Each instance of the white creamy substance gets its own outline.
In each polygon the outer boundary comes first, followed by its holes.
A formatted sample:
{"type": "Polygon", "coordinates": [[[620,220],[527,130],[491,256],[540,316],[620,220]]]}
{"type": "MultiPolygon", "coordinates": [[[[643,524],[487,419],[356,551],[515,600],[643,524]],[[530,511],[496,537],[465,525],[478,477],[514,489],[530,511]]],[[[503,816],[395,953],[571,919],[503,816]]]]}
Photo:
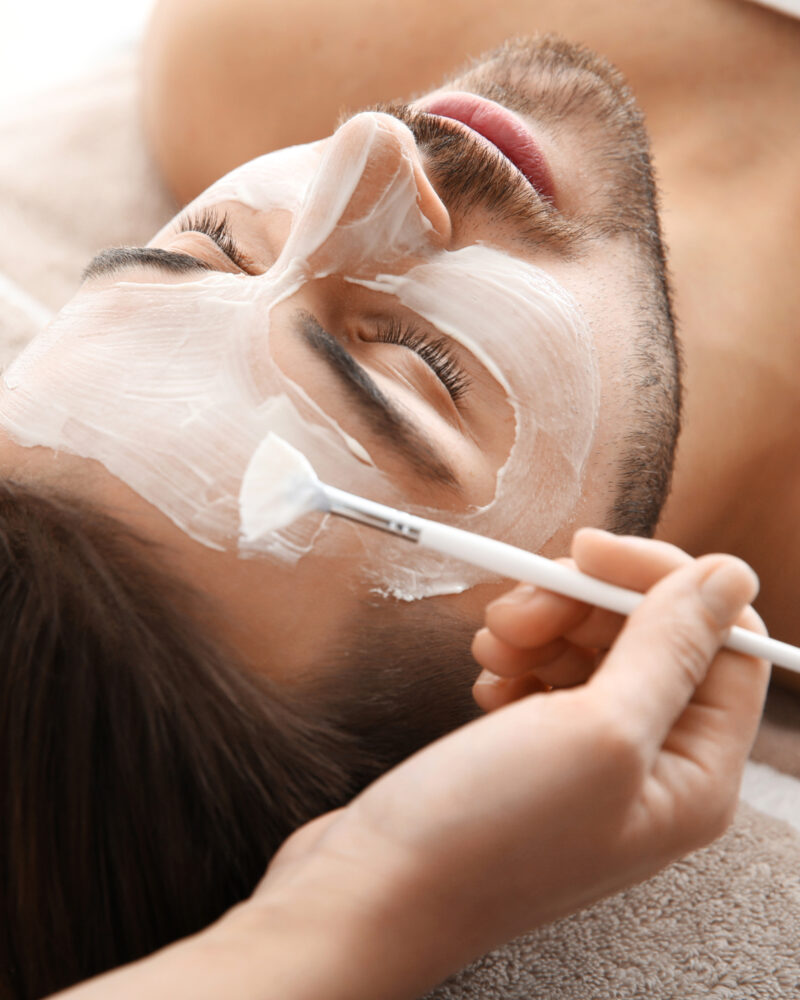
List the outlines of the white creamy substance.
{"type": "MultiPolygon", "coordinates": [[[[268,434],[275,433],[306,455],[323,483],[502,539],[511,539],[522,517],[530,547],[540,547],[569,516],[580,495],[582,472],[592,445],[600,389],[589,328],[570,295],[542,270],[509,254],[481,245],[446,252],[436,234],[448,220],[424,215],[420,193],[425,184],[410,131],[393,117],[366,112],[351,119],[327,140],[270,154],[237,169],[196,200],[194,209],[233,199],[260,212],[281,212],[289,220],[288,235],[267,272],[255,276],[210,272],[197,278],[160,283],[123,281],[82,294],[70,303],[5,373],[0,388],[0,423],[21,445],[43,445],[97,460],[195,539],[209,546],[285,561],[332,550],[330,520],[311,515],[280,531],[260,533],[251,522],[244,538],[238,498],[248,467],[268,434]],[[269,351],[272,310],[307,285],[332,275],[392,297],[467,350],[506,393],[516,424],[513,446],[498,473],[494,498],[485,506],[442,517],[435,509],[411,506],[366,448],[277,366],[269,351]]],[[[461,590],[486,575],[388,538],[380,546],[372,541],[363,572],[376,591],[410,599],[461,590]]]]}
{"type": "Polygon", "coordinates": [[[239,497],[241,539],[244,545],[254,545],[267,534],[279,531],[303,516],[316,510],[324,510],[327,506],[323,489],[307,458],[271,431],[261,442],[249,463],[242,482],[239,497]]]}

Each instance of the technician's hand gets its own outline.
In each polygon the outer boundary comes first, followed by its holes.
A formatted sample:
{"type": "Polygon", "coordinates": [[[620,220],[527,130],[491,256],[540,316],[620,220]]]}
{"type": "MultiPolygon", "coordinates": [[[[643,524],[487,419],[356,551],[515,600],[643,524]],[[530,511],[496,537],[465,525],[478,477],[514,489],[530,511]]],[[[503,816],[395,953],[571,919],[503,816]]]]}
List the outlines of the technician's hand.
{"type": "MultiPolygon", "coordinates": [[[[527,584],[521,584],[487,606],[485,627],[476,634],[472,648],[476,660],[484,669],[472,688],[475,700],[484,711],[491,711],[525,695],[580,684],[588,679],[616,639],[625,622],[625,617],[527,584]]],[[[645,592],[668,573],[693,563],[692,557],[673,545],[634,537],[621,537],[590,529],[576,533],[572,548],[573,558],[558,561],[618,585],[645,592]]],[[[751,610],[745,626],[762,631],[763,626],[751,610]]]]}
{"type": "Polygon", "coordinates": [[[476,687],[481,704],[499,709],[426,748],[368,788],[351,805],[300,830],[275,857],[259,892],[300,893],[309,873],[337,872],[334,882],[347,888],[330,905],[331,918],[362,908],[373,930],[363,974],[401,978],[411,955],[427,986],[495,945],[651,875],[667,863],[721,835],[733,814],[744,764],[757,729],[768,678],[768,664],[719,649],[725,630],[734,622],[759,631],[763,628],[753,610],[743,610],[758,590],[754,575],[739,559],[713,555],[695,561],[669,545],[586,530],[577,534],[572,553],[579,568],[618,584],[650,592],[629,620],[550,594],[522,591],[488,607],[488,630],[475,637],[475,656],[501,680],[476,687]]]}
{"type": "Polygon", "coordinates": [[[756,580],[741,561],[719,555],[695,561],[669,545],[590,532],[577,534],[572,553],[579,568],[618,584],[650,591],[629,620],[553,595],[518,589],[487,609],[488,630],[476,635],[475,655],[490,672],[475,688],[480,703],[495,711],[429,746],[370,786],[347,807],[319,818],[297,831],[277,854],[254,896],[205,932],[69,992],[77,1000],[150,997],[256,1000],[268,993],[294,1000],[411,1000],[494,946],[650,875],[670,861],[720,835],[733,813],[744,763],[758,723],[768,678],[767,664],[719,649],[725,630],[734,622],[761,630],[759,619],[744,606],[755,596],[756,580]]]}

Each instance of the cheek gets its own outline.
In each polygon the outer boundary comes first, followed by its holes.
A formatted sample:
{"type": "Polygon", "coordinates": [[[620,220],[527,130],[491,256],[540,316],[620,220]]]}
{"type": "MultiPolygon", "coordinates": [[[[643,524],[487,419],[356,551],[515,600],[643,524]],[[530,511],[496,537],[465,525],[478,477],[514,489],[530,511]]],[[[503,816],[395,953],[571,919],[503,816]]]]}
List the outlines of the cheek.
{"type": "MultiPolygon", "coordinates": [[[[29,440],[97,459],[191,537],[212,548],[236,550],[239,524],[238,490],[259,443],[272,431],[306,454],[322,479],[357,493],[433,516],[441,515],[441,497],[371,456],[369,439],[338,391],[297,352],[297,343],[279,340],[280,317],[294,296],[331,274],[363,293],[383,294],[459,345],[474,360],[481,397],[471,435],[447,438],[477,501],[473,509],[450,512],[446,520],[483,533],[540,546],[573,511],[594,432],[596,381],[592,344],[579,310],[565,292],[543,272],[488,247],[474,246],[453,252],[438,250],[436,222],[418,203],[418,178],[397,134],[398,125],[380,125],[379,116],[358,116],[327,143],[274,155],[232,174],[194,204],[234,202],[257,214],[291,210],[292,227],[280,235],[275,263],[259,277],[216,275],[170,288],[123,285],[96,293],[74,316],[67,310],[27,359],[35,367],[56,344],[36,391],[6,392],[0,410],[29,440]],[[387,151],[395,156],[397,170],[385,170],[387,151]],[[50,362],[64,360],[59,373],[50,362]]],[[[480,571],[362,532],[348,550],[368,586],[407,599],[464,589],[484,577],[480,571]]],[[[257,555],[301,566],[307,553],[341,557],[343,529],[320,529],[319,518],[309,518],[266,542],[257,555]]]]}
{"type": "MultiPolygon", "coordinates": [[[[469,416],[463,417],[432,368],[414,350],[390,343],[361,339],[374,334],[374,321],[352,318],[357,315],[397,310],[397,299],[369,294],[366,308],[341,306],[341,300],[353,299],[353,286],[347,287],[345,297],[332,291],[332,279],[326,279],[322,293],[309,282],[296,296],[272,309],[269,327],[269,345],[260,340],[258,352],[254,352],[253,368],[265,397],[275,389],[271,379],[274,365],[287,379],[286,393],[319,408],[315,419],[309,410],[306,418],[329,422],[341,432],[354,455],[375,473],[369,496],[374,499],[385,498],[388,480],[395,488],[394,503],[460,513],[490,502],[495,492],[497,472],[507,458],[513,439],[513,411],[503,396],[492,406],[483,404],[487,397],[479,376],[470,390],[469,416]],[[420,474],[391,447],[391,432],[364,413],[325,360],[310,347],[299,328],[304,313],[311,310],[320,323],[338,339],[386,397],[454,468],[459,480],[459,493],[431,482],[430,477],[420,474]]],[[[354,489],[340,469],[330,471],[330,484],[354,489]]],[[[497,385],[492,383],[492,394],[497,395],[497,385]]],[[[484,383],[493,382],[484,372],[484,383]]],[[[363,489],[369,485],[362,475],[363,489]]]]}
{"type": "MultiPolygon", "coordinates": [[[[584,469],[592,448],[599,400],[599,379],[591,330],[575,300],[551,276],[531,265],[487,247],[474,246],[438,256],[400,276],[382,276],[379,286],[444,334],[463,346],[479,363],[488,379],[493,380],[513,413],[514,437],[497,476],[495,493],[491,502],[459,522],[462,526],[511,541],[523,539],[529,547],[538,548],[567,520],[580,498],[584,469]]],[[[497,440],[502,440],[509,424],[500,406],[497,440]]]]}
{"type": "Polygon", "coordinates": [[[630,249],[620,242],[610,243],[594,258],[589,258],[583,266],[553,265],[552,270],[563,282],[587,319],[595,346],[595,359],[598,376],[599,395],[594,443],[592,449],[592,465],[598,473],[594,478],[595,488],[604,492],[603,479],[608,480],[618,462],[625,437],[630,432],[637,394],[635,373],[643,372],[647,362],[647,354],[643,352],[647,337],[647,326],[650,321],[644,306],[642,284],[636,279],[642,268],[630,249]]]}

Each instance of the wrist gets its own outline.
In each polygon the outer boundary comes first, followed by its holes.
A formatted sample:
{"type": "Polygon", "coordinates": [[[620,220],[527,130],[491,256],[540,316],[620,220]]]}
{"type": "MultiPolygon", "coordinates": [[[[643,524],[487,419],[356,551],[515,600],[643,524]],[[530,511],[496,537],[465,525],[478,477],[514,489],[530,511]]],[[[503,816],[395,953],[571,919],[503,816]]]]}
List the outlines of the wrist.
{"type": "MultiPolygon", "coordinates": [[[[366,876],[338,878],[320,864],[320,875],[304,869],[297,878],[283,879],[232,911],[211,930],[218,944],[231,940],[262,985],[262,993],[246,992],[246,997],[265,997],[264,986],[269,984],[269,994],[298,1000],[375,1000],[376,996],[406,998],[417,995],[413,967],[395,971],[393,962],[386,960],[387,943],[393,939],[380,888],[372,885],[366,876]]],[[[395,938],[393,950],[405,953],[407,966],[408,951],[395,938]]]]}
{"type": "Polygon", "coordinates": [[[302,879],[291,879],[233,908],[210,927],[138,961],[75,986],[52,1000],[99,1000],[112,995],[118,1000],[138,1000],[142,995],[158,1000],[215,1000],[230,996],[243,1000],[373,1000],[378,996],[403,1000],[418,995],[414,984],[373,962],[376,941],[384,937],[372,920],[372,909],[364,893],[352,894],[353,887],[338,886],[328,877],[310,880],[304,871],[302,879]]]}
{"type": "MultiPolygon", "coordinates": [[[[363,851],[309,858],[269,876],[251,899],[226,916],[214,929],[220,940],[230,933],[243,953],[257,956],[259,981],[276,989],[276,994],[296,1000],[395,1000],[404,1000],[423,995],[461,965],[449,953],[445,920],[435,919],[430,901],[417,887],[413,872],[404,872],[395,857],[378,859],[374,850],[362,844],[363,851]]],[[[246,997],[265,995],[246,992],[246,997]]]]}

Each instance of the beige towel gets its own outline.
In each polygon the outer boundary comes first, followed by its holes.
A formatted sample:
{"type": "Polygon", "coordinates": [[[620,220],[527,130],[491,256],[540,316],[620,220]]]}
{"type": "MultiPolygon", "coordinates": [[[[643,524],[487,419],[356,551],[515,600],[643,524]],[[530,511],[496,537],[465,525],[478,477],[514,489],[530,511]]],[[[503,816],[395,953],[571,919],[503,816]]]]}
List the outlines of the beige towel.
{"type": "MultiPolygon", "coordinates": [[[[437,1000],[597,1000],[640,997],[655,1000],[800,998],[800,836],[786,825],[742,805],[732,830],[714,845],[674,865],[650,881],[499,949],[448,981],[430,995],[437,1000]]],[[[56,309],[72,294],[83,266],[94,251],[111,244],[145,242],[172,213],[173,207],[161,188],[144,152],[137,126],[133,59],[128,59],[99,75],[42,100],[0,124],[0,224],[5,238],[0,243],[0,368],[47,319],[48,311],[56,309]]],[[[778,741],[785,759],[796,753],[797,736],[791,723],[769,739],[778,741]]],[[[771,763],[769,747],[759,758],[771,763]]]]}
{"type": "Polygon", "coordinates": [[[4,367],[20,348],[46,321],[50,312],[61,307],[77,288],[83,268],[94,253],[106,246],[147,242],[176,209],[162,188],[141,140],[136,101],[135,58],[133,52],[107,68],[4,113],[0,121],[0,295],[0,368],[4,367]]]}
{"type": "Polygon", "coordinates": [[[800,835],[788,825],[741,804],[731,830],[714,844],[668,867],[651,880],[559,922],[537,930],[489,954],[432,991],[428,1000],[657,1000],[797,1000],[800,996],[800,835]]]}

